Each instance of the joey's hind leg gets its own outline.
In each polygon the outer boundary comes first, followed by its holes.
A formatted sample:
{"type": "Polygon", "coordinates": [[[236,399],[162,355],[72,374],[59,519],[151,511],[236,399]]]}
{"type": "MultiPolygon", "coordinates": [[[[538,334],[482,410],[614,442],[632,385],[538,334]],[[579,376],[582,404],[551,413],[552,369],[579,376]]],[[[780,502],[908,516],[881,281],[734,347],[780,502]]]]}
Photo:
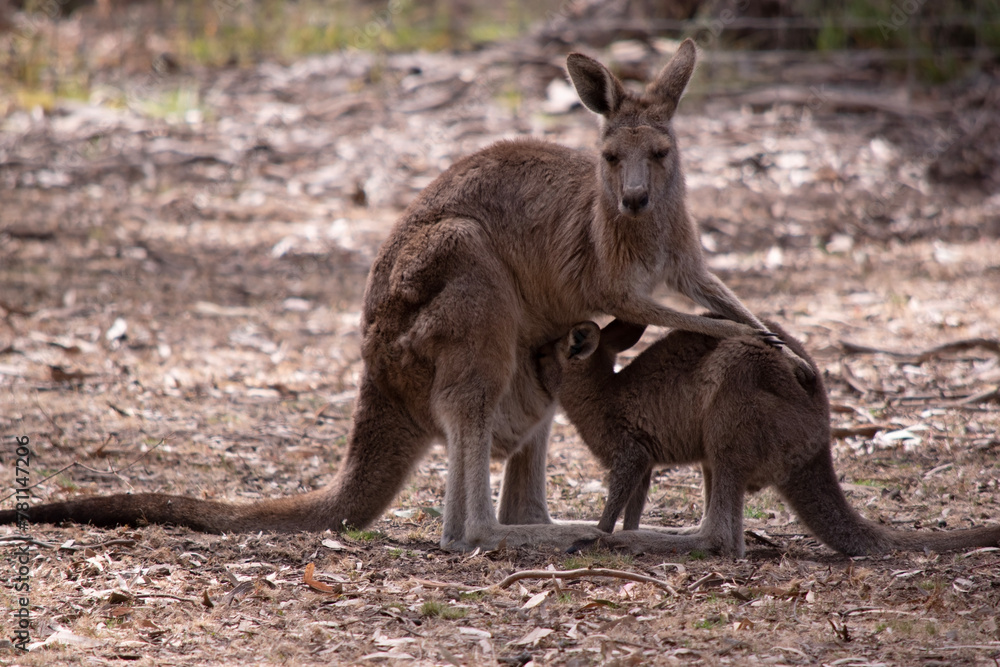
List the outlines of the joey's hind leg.
{"type": "Polygon", "coordinates": [[[642,480],[634,486],[632,493],[625,510],[623,525],[623,530],[636,530],[639,526],[640,520],[646,501],[650,484],[652,469],[648,469],[642,480]]]}
{"type": "MultiPolygon", "coordinates": [[[[745,483],[737,471],[720,467],[705,475],[706,507],[704,517],[696,534],[704,539],[702,548],[716,553],[742,558],[745,553],[745,542],[743,534],[743,510],[745,490],[745,483]]],[[[702,470],[709,471],[707,464],[702,470]]]]}
{"type": "Polygon", "coordinates": [[[506,461],[500,495],[498,516],[500,524],[547,524],[552,522],[547,509],[545,482],[546,476],[547,448],[552,416],[548,416],[527,438],[522,447],[506,461]]]}
{"type": "MultiPolygon", "coordinates": [[[[645,478],[645,483],[648,488],[651,463],[638,444],[629,438],[614,446],[616,453],[608,477],[608,495],[604,511],[598,524],[598,529],[604,532],[613,532],[616,521],[633,495],[636,485],[645,478]]],[[[641,504],[638,511],[641,515],[641,504]]]]}

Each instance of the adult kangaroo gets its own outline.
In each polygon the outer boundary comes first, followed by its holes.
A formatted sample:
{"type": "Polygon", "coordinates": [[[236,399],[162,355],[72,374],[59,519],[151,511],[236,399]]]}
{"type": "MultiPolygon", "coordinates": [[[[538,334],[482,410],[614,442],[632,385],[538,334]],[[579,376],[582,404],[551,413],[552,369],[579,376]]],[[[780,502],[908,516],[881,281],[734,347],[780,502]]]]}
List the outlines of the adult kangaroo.
{"type": "MultiPolygon", "coordinates": [[[[616,320],[600,331],[594,322],[580,322],[565,336],[538,350],[539,373],[544,386],[557,397],[588,447],[609,471],[608,498],[598,528],[610,533],[624,508],[624,531],[600,539],[606,544],[644,552],[702,551],[737,557],[744,557],[743,510],[745,493],[773,485],[808,529],[827,546],[849,555],[870,555],[895,550],[940,551],[1000,545],[1000,526],[938,532],[892,530],[862,518],[849,504],[838,483],[831,456],[829,400],[819,372],[804,378],[778,351],[752,337],[722,339],[685,331],[674,331],[652,345],[619,372],[615,372],[615,355],[637,343],[645,328],[616,320]],[[673,465],[700,462],[704,481],[704,514],[700,527],[671,534],[638,528],[654,465],[673,465]]],[[[817,369],[800,343],[774,323],[766,322],[798,355],[817,369]]]]}
{"type": "MultiPolygon", "coordinates": [[[[380,516],[433,441],[447,443],[448,465],[442,545],[457,549],[490,548],[500,544],[570,544],[579,538],[599,535],[594,526],[552,524],[545,498],[545,460],[554,400],[540,387],[532,355],[539,346],[565,333],[574,323],[601,314],[721,337],[750,335],[779,348],[781,343],[704,264],[697,228],[688,215],[678,145],[670,122],[696,63],[696,46],[687,39],[643,94],[630,93],[605,67],[585,55],[570,54],[566,65],[583,104],[603,118],[597,155],[534,139],[505,140],[456,162],[417,197],[385,240],[368,277],[361,324],[364,366],[345,461],[330,485],[318,491],[240,506],[157,494],[116,495],[32,507],[33,521],[75,520],[100,524],[168,522],[207,531],[298,531],[365,527],[380,516]],[[729,320],[720,320],[676,312],[653,301],[651,291],[663,282],[729,320]],[[490,456],[506,460],[498,513],[493,512],[489,479],[490,456]]],[[[805,362],[781,348],[805,374],[811,371],[805,362]]]]}

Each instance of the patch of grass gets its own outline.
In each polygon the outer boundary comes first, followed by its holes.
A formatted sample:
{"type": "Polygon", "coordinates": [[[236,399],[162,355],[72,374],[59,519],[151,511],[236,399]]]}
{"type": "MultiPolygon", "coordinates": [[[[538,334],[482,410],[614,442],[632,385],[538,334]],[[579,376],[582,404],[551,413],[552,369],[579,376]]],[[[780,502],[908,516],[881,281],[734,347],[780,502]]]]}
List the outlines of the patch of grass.
{"type": "Polygon", "coordinates": [[[486,595],[486,591],[473,591],[467,592],[463,591],[459,591],[459,595],[461,599],[465,600],[474,601],[485,599],[486,595]]]}
{"type": "Polygon", "coordinates": [[[106,68],[148,68],[152,42],[184,71],[193,66],[222,67],[248,67],[264,61],[292,62],[308,55],[350,50],[385,52],[434,51],[474,48],[480,44],[513,38],[561,5],[561,0],[542,0],[532,3],[475,3],[457,16],[448,3],[422,3],[415,0],[385,0],[375,3],[362,0],[218,0],[204,3],[150,3],[129,15],[128,26],[115,28],[118,59],[88,48],[82,36],[107,27],[91,25],[91,13],[81,12],[82,28],[66,31],[62,24],[72,20],[29,7],[30,29],[17,31],[7,48],[0,50],[0,85],[12,92],[11,103],[26,108],[52,109],[60,98],[90,98],[93,73],[106,68]]]}
{"type": "Polygon", "coordinates": [[[712,629],[720,626],[723,622],[722,616],[717,615],[712,615],[694,623],[694,627],[698,629],[712,629]]]}
{"type": "Polygon", "coordinates": [[[343,532],[346,537],[356,541],[369,542],[378,540],[385,537],[383,533],[373,530],[364,530],[349,528],[343,532]]]}
{"type": "Polygon", "coordinates": [[[423,603],[420,610],[421,616],[428,617],[441,618],[447,620],[457,620],[465,617],[467,613],[466,608],[457,608],[441,602],[428,600],[423,603]]]}
{"type": "Polygon", "coordinates": [[[71,492],[75,492],[79,490],[79,486],[74,482],[68,478],[64,477],[60,475],[60,476],[56,478],[55,483],[62,491],[71,492]]]}
{"type": "Polygon", "coordinates": [[[760,519],[767,519],[770,513],[765,510],[752,505],[745,505],[743,513],[745,518],[760,519]]]}
{"type": "Polygon", "coordinates": [[[707,553],[701,550],[695,549],[688,553],[688,559],[697,561],[704,560],[708,557],[707,553]]]}

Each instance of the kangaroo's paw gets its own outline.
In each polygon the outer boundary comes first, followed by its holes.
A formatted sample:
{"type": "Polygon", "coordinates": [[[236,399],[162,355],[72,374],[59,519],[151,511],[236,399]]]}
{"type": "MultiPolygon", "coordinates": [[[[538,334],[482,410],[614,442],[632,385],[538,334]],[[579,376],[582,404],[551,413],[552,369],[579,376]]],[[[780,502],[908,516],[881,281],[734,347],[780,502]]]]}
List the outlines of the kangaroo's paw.
{"type": "Polygon", "coordinates": [[[601,541],[601,537],[595,537],[593,538],[587,538],[578,540],[571,545],[565,552],[569,554],[573,554],[588,550],[599,546],[601,541]]]}
{"type": "Polygon", "coordinates": [[[775,348],[787,348],[786,344],[778,334],[765,330],[758,330],[756,333],[757,337],[763,342],[775,348]]]}

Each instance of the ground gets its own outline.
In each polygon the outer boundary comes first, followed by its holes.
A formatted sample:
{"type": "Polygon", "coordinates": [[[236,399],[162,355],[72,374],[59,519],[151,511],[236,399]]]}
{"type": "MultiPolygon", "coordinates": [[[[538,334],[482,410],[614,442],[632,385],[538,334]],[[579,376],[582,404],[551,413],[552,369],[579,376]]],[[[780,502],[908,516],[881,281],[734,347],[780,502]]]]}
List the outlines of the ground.
{"type": "MultiPolygon", "coordinates": [[[[3,120],[0,172],[0,378],[3,487],[14,492],[16,439],[28,439],[33,501],[129,490],[159,491],[238,501],[296,493],[328,482],[343,456],[359,370],[358,312],[367,268],[402,207],[453,159],[500,137],[531,133],[581,148],[594,142],[597,124],[587,112],[559,103],[558,55],[520,62],[488,50],[463,56],[339,54],[278,66],[152,76],[121,83],[118,91],[144,105],[65,104],[51,111],[10,109],[3,120]],[[191,105],[152,103],[179,89],[195,91],[191,105]]],[[[31,652],[0,646],[1,664],[285,664],[395,662],[414,664],[996,664],[1000,656],[1000,548],[848,559],[812,540],[772,491],[747,498],[748,557],[737,561],[696,554],[674,558],[521,549],[459,555],[438,549],[446,468],[443,448],[436,446],[370,533],[210,536],[170,527],[111,530],[38,524],[29,527],[31,652]],[[660,585],[592,575],[570,580],[527,578],[505,588],[495,586],[514,571],[593,567],[652,576],[660,585]]],[[[901,108],[873,105],[846,113],[835,90],[821,87],[794,104],[703,92],[708,74],[702,71],[676,121],[686,167],[690,204],[715,270],[755,312],[778,319],[816,355],[832,394],[836,465],[851,502],[866,516],[900,528],[948,529],[1000,521],[1000,362],[1000,197],[982,182],[931,178],[963,139],[955,110],[924,96],[901,108]]],[[[596,520],[603,503],[602,473],[566,420],[559,417],[550,443],[548,499],[555,518],[596,520]]],[[[684,468],[656,473],[644,523],[691,524],[700,518],[700,474],[684,468]]],[[[22,534],[7,526],[0,536],[12,558],[22,534]]],[[[3,605],[18,608],[13,589],[2,588],[3,605]]],[[[11,613],[0,620],[4,638],[14,635],[11,613]]],[[[683,309],[691,306],[664,291],[661,300],[683,309]]]]}

